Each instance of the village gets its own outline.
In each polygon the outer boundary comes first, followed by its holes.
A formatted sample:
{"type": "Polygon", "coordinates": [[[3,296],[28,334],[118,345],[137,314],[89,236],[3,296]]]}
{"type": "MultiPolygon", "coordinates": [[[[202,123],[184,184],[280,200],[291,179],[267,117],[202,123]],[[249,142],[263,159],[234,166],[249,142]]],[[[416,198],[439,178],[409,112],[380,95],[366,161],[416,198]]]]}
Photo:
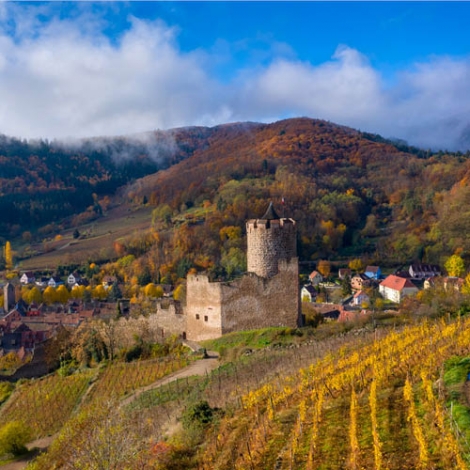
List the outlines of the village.
{"type": "Polygon", "coordinates": [[[331,262],[322,260],[310,274],[299,274],[299,265],[295,250],[296,226],[293,220],[279,217],[271,204],[264,216],[247,222],[248,248],[248,272],[241,279],[228,283],[211,282],[201,274],[187,276],[185,299],[175,294],[172,286],[149,283],[142,292],[139,300],[123,298],[124,285],[114,276],[106,275],[89,279],[75,271],[68,275],[44,277],[33,272],[25,272],[3,284],[3,306],[0,310],[1,357],[14,353],[20,361],[26,361],[35,355],[37,348],[56,335],[60,328],[78,328],[82,323],[97,319],[107,321],[147,315],[154,319],[155,329],[162,339],[171,334],[181,338],[198,341],[218,337],[229,332],[269,326],[303,327],[307,324],[304,312],[310,305],[322,323],[331,321],[348,322],[363,320],[378,312],[397,314],[404,299],[418,295],[420,291],[437,288],[458,292],[467,289],[466,280],[456,275],[462,273],[462,260],[455,254],[446,265],[447,277],[438,265],[415,263],[386,275],[379,266],[363,266],[360,259],[351,260],[346,268],[336,266],[333,274],[331,262]],[[247,302],[254,307],[246,309],[247,302]],[[234,299],[234,288],[238,296],[234,299]]]}
{"type": "MultiPolygon", "coordinates": [[[[322,275],[317,268],[308,275],[308,282],[301,287],[301,296],[302,302],[314,303],[314,309],[323,316],[326,321],[353,321],[367,316],[377,311],[385,311],[398,313],[400,304],[406,297],[414,296],[424,289],[431,289],[438,286],[444,289],[451,289],[460,293],[465,284],[465,280],[457,276],[444,276],[441,268],[437,265],[418,263],[409,264],[408,269],[398,270],[384,276],[380,266],[374,266],[370,265],[361,270],[346,268],[339,268],[335,277],[329,273],[330,267],[329,262],[325,269],[325,265],[320,266],[326,276],[322,275]]],[[[350,265],[358,264],[358,260],[354,260],[350,265]]]]}

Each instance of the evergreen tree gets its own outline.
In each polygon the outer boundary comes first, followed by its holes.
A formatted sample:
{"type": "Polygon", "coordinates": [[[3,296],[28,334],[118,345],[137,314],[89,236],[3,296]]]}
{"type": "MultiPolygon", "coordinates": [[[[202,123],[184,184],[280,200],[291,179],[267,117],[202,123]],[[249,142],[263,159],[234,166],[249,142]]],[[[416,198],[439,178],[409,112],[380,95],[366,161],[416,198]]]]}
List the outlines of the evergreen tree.
{"type": "Polygon", "coordinates": [[[83,293],[83,301],[84,303],[88,303],[90,302],[92,298],[92,294],[90,289],[85,289],[83,293]]]}
{"type": "Polygon", "coordinates": [[[117,301],[117,300],[122,298],[122,293],[117,282],[115,282],[113,283],[108,295],[108,299],[112,301],[117,301]]]}
{"type": "Polygon", "coordinates": [[[116,320],[121,319],[119,318],[123,317],[123,316],[121,304],[118,300],[116,307],[116,320]]]}
{"type": "Polygon", "coordinates": [[[342,294],[345,298],[346,297],[352,294],[352,290],[350,282],[350,278],[351,277],[347,276],[341,281],[341,288],[342,294]]]}
{"type": "Polygon", "coordinates": [[[146,266],[143,271],[137,276],[137,281],[140,286],[145,286],[150,283],[152,282],[151,275],[149,270],[146,266]]]}

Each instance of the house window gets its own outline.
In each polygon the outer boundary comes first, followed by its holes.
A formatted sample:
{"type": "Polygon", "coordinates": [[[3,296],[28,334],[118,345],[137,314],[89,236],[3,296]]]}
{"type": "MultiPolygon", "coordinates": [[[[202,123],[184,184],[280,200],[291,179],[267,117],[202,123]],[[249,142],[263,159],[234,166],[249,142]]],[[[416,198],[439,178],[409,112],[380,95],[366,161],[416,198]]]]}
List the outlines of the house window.
{"type": "Polygon", "coordinates": [[[200,319],[200,315],[198,314],[195,315],[195,316],[198,321],[200,319]]]}
{"type": "Polygon", "coordinates": [[[204,316],[204,321],[207,322],[208,320],[208,316],[204,316]]]}

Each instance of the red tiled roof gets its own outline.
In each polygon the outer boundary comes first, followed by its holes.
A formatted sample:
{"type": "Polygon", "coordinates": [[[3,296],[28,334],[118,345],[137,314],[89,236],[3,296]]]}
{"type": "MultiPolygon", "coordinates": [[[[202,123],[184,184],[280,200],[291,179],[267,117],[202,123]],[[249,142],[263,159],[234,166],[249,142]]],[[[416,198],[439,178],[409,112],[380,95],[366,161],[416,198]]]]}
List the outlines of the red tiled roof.
{"type": "Polygon", "coordinates": [[[381,286],[387,287],[394,290],[401,291],[405,288],[416,288],[416,286],[408,279],[407,279],[393,275],[389,275],[385,280],[380,283],[381,286]]]}

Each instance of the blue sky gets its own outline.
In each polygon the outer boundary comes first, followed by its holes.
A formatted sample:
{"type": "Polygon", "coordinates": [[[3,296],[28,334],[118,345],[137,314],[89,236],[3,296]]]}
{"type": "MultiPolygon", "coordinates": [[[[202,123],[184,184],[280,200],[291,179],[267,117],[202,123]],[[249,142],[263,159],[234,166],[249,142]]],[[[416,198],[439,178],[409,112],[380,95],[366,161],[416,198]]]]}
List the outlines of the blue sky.
{"type": "Polygon", "coordinates": [[[126,134],[191,125],[210,125],[245,120],[269,122],[288,117],[301,116],[324,119],[390,137],[402,138],[417,146],[467,150],[470,146],[470,2],[255,2],[0,2],[0,133],[28,138],[59,138],[126,134]]]}

